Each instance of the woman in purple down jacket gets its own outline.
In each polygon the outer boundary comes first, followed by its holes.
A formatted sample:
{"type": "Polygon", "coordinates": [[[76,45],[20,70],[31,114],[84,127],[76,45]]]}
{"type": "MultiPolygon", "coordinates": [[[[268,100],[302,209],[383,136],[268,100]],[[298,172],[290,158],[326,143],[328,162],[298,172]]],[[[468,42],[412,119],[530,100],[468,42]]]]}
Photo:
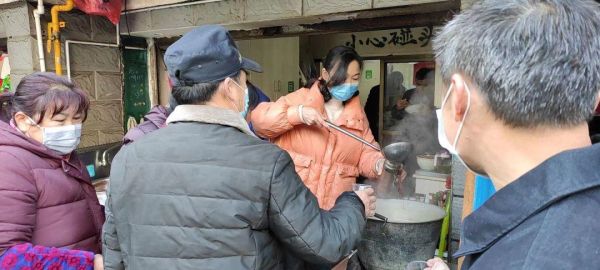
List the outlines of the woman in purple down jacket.
{"type": "Polygon", "coordinates": [[[82,123],[86,118],[90,102],[85,92],[64,78],[50,73],[35,73],[24,77],[13,94],[5,95],[0,98],[0,113],[7,122],[0,121],[0,269],[94,269],[94,264],[101,268],[101,230],[104,221],[104,215],[86,169],[74,151],[80,140],[82,123]]]}

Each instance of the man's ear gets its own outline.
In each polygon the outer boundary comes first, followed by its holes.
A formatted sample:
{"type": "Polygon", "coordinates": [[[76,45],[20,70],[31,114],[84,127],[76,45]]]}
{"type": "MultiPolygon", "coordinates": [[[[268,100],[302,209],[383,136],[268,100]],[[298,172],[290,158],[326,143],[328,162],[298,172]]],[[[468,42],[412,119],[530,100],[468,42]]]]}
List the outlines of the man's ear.
{"type": "Polygon", "coordinates": [[[450,99],[447,101],[453,110],[453,115],[454,121],[461,122],[464,118],[466,111],[470,101],[470,93],[467,87],[465,79],[461,74],[453,74],[451,77],[451,83],[453,87],[450,99]]]}
{"type": "Polygon", "coordinates": [[[235,93],[233,89],[234,85],[233,79],[229,78],[226,78],[223,82],[221,86],[221,90],[224,96],[228,99],[233,101],[236,98],[235,93]]]}

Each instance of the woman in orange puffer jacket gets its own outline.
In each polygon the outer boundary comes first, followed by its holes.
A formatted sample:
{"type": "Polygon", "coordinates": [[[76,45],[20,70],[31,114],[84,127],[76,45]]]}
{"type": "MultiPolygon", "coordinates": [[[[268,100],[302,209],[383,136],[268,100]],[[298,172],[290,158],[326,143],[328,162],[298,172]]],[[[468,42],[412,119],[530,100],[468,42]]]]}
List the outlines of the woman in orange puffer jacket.
{"type": "Polygon", "coordinates": [[[269,139],[290,154],[295,164],[296,170],[304,183],[317,197],[321,208],[330,209],[335,203],[338,196],[345,191],[350,191],[358,176],[362,175],[369,178],[376,178],[382,173],[384,158],[382,153],[373,149],[338,131],[328,128],[325,122],[326,119],[377,146],[358,95],[358,85],[361,74],[362,60],[353,48],[340,46],[330,50],[324,62],[324,66],[319,79],[312,80],[307,86],[281,98],[277,102],[262,103],[253,111],[251,121],[258,136],[269,139]]]}

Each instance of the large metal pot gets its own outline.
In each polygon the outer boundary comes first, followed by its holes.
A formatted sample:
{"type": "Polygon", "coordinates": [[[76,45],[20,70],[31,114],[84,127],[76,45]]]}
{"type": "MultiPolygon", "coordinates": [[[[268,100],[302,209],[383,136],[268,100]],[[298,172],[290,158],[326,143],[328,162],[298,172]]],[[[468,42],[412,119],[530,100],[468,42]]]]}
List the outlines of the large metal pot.
{"type": "Polygon", "coordinates": [[[358,249],[359,258],[363,266],[368,270],[404,270],[408,262],[418,260],[427,260],[433,257],[436,249],[445,212],[442,208],[437,206],[409,200],[387,199],[377,199],[377,212],[388,218],[387,222],[373,218],[368,220],[365,233],[358,249]]]}

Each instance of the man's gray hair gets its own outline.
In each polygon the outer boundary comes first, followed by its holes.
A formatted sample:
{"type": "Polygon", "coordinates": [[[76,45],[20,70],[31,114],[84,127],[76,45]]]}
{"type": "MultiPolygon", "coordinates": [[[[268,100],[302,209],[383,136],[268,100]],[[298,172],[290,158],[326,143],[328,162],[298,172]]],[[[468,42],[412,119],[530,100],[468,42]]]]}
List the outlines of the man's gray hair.
{"type": "Polygon", "coordinates": [[[478,87],[484,96],[493,114],[510,126],[528,128],[542,126],[565,127],[582,124],[592,116],[596,100],[600,91],[600,5],[591,0],[483,0],[457,16],[444,27],[434,40],[433,46],[443,79],[448,84],[452,74],[458,73],[466,76],[471,83],[478,87]]]}

